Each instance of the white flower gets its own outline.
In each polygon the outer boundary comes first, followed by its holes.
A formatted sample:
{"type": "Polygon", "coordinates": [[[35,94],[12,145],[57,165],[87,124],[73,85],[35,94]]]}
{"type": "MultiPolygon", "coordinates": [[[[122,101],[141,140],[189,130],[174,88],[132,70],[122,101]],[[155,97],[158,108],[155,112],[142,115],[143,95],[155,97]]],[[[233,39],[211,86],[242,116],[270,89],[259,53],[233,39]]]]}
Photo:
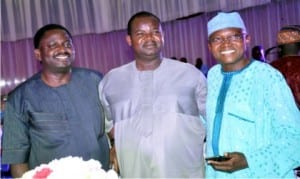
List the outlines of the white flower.
{"type": "Polygon", "coordinates": [[[102,169],[101,163],[93,159],[86,161],[79,157],[73,157],[69,156],[64,158],[59,159],[55,159],[48,164],[42,164],[34,169],[27,172],[22,176],[22,179],[31,179],[35,176],[40,175],[45,177],[43,178],[52,179],[71,178],[74,179],[86,179],[84,178],[91,179],[118,179],[118,175],[117,174],[114,170],[109,170],[107,173],[106,171],[102,169]]]}

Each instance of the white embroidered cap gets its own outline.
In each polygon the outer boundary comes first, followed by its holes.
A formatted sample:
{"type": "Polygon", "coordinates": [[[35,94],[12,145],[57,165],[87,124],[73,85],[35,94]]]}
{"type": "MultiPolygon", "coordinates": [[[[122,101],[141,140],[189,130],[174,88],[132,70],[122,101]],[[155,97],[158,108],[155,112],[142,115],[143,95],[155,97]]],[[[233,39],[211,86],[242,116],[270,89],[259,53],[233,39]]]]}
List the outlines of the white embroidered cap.
{"type": "Polygon", "coordinates": [[[208,30],[208,37],[213,33],[219,30],[227,28],[239,28],[243,30],[246,34],[246,30],[247,31],[244,23],[239,13],[235,12],[227,13],[223,12],[219,12],[218,14],[209,21],[207,26],[208,30]]]}

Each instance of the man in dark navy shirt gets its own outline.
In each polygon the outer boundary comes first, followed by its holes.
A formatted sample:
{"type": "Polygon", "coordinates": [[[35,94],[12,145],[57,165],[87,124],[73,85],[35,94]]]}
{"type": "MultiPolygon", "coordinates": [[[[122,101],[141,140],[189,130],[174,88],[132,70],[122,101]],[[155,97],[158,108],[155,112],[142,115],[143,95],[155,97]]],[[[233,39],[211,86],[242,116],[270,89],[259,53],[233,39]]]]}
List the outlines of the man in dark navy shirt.
{"type": "Polygon", "coordinates": [[[94,71],[85,69],[72,67],[75,57],[75,50],[72,41],[72,37],[69,31],[65,27],[55,24],[49,24],[38,30],[34,37],[35,56],[40,62],[42,66],[42,70],[16,88],[9,96],[6,105],[4,121],[3,142],[3,154],[2,162],[11,164],[12,177],[21,177],[23,173],[43,163],[47,163],[56,158],[57,159],[68,156],[76,156],[81,157],[85,160],[91,159],[95,159],[101,162],[103,168],[108,170],[109,162],[109,147],[107,138],[104,131],[104,121],[101,104],[98,97],[98,84],[102,78],[101,74],[94,71]]]}

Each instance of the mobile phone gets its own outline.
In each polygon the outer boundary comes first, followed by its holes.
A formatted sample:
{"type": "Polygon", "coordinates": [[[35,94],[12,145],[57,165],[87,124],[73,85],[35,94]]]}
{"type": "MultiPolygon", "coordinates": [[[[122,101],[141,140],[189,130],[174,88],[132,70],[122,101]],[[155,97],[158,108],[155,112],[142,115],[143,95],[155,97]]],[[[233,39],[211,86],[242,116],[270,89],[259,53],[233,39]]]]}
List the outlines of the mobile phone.
{"type": "Polygon", "coordinates": [[[226,161],[230,159],[229,157],[221,156],[215,156],[206,158],[204,159],[207,161],[211,160],[221,162],[222,161],[226,161]]]}

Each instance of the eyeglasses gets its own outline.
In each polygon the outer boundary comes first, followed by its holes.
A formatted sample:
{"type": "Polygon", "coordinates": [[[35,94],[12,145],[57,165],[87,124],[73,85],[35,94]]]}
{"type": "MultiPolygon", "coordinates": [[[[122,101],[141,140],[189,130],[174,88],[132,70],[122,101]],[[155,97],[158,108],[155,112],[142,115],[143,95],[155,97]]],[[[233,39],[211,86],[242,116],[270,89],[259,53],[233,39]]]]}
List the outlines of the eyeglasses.
{"type": "Polygon", "coordinates": [[[219,36],[212,38],[209,39],[209,42],[215,44],[220,44],[226,42],[224,41],[233,42],[241,42],[239,41],[243,40],[243,38],[245,34],[243,33],[241,34],[235,34],[225,37],[221,37],[219,36]]]}

